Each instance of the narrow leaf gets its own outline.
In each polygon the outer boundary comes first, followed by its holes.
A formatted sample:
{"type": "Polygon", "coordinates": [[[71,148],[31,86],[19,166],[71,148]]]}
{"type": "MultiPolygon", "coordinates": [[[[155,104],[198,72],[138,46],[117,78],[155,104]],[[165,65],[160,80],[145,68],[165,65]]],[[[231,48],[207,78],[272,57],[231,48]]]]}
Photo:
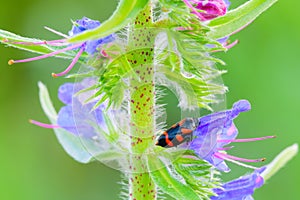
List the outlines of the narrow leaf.
{"type": "Polygon", "coordinates": [[[231,35],[240,30],[249,24],[253,21],[261,14],[276,2],[278,1],[276,0],[251,0],[235,9],[230,11],[224,16],[211,20],[208,26],[211,27],[211,31],[208,34],[208,36],[214,39],[218,39],[227,36],[231,35]]]}
{"type": "Polygon", "coordinates": [[[148,165],[150,172],[150,174],[152,178],[156,185],[160,187],[164,192],[176,199],[187,200],[199,199],[198,195],[191,188],[177,180],[176,178],[172,176],[167,168],[161,160],[157,158],[149,156],[148,161],[148,165]]]}
{"type": "Polygon", "coordinates": [[[149,1],[150,0],[121,0],[117,8],[113,14],[108,20],[104,22],[97,28],[92,30],[86,31],[73,37],[69,39],[69,42],[73,43],[77,42],[102,38],[111,34],[125,27],[129,22],[135,18],[142,9],[146,6],[149,1]]]}

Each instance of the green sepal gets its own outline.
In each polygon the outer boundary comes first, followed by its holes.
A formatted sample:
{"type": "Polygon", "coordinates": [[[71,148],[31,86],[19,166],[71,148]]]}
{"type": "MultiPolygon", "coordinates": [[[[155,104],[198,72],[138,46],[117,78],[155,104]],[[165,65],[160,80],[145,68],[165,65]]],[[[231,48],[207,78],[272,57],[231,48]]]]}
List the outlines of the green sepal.
{"type": "Polygon", "coordinates": [[[213,39],[218,39],[231,35],[240,30],[249,24],[253,21],[261,14],[276,2],[278,1],[276,0],[250,0],[237,8],[228,12],[227,14],[221,17],[216,18],[210,21],[208,25],[211,29],[211,30],[208,34],[209,37],[213,39]]]}
{"type": "Polygon", "coordinates": [[[176,199],[185,200],[194,200],[199,199],[198,195],[188,186],[179,181],[178,180],[177,178],[172,175],[168,169],[168,167],[158,158],[154,156],[149,156],[148,159],[148,166],[150,171],[150,175],[156,185],[165,193],[171,196],[176,199]]]}
{"type": "MultiPolygon", "coordinates": [[[[44,40],[37,39],[24,37],[15,34],[7,31],[3,30],[0,29],[0,43],[4,44],[8,46],[16,48],[34,53],[41,54],[48,54],[50,53],[66,47],[66,46],[61,47],[55,46],[51,46],[46,44],[40,45],[33,45],[15,44],[12,42],[26,42],[30,43],[33,42],[44,42],[44,40]]],[[[77,52],[74,50],[70,50],[66,52],[65,52],[55,55],[55,57],[57,57],[69,59],[73,59],[75,56],[77,52]]],[[[83,53],[81,57],[81,58],[86,57],[87,57],[87,53],[83,53]]]]}
{"type": "Polygon", "coordinates": [[[69,42],[74,43],[89,40],[97,39],[105,37],[120,30],[130,23],[148,3],[150,1],[148,0],[121,0],[117,8],[111,17],[106,21],[101,24],[98,28],[91,30],[86,31],[73,37],[69,39],[69,42]]]}

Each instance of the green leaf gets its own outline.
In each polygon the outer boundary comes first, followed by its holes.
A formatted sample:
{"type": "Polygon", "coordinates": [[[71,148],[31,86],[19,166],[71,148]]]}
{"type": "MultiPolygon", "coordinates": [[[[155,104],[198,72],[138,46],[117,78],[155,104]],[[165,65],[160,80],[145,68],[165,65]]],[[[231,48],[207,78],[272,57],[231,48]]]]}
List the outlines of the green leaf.
{"type": "MultiPolygon", "coordinates": [[[[71,133],[70,133],[65,130],[61,128],[54,129],[57,138],[59,142],[63,147],[66,152],[73,158],[77,161],[83,163],[87,163],[92,161],[93,160],[93,156],[87,151],[82,142],[80,138],[71,133]]],[[[47,117],[48,117],[52,124],[56,124],[57,122],[57,114],[54,108],[50,99],[48,91],[46,87],[43,83],[39,82],[38,84],[39,88],[39,92],[40,102],[43,109],[47,117]]]]}
{"type": "Polygon", "coordinates": [[[183,102],[189,106],[187,107],[191,107],[194,106],[196,101],[199,107],[204,108],[211,110],[209,104],[215,102],[216,99],[212,98],[212,94],[213,95],[218,94],[223,94],[227,90],[225,86],[216,84],[209,82],[211,80],[208,80],[202,79],[196,76],[191,78],[187,78],[183,76],[180,72],[181,71],[174,70],[170,67],[172,66],[165,65],[160,67],[157,71],[163,73],[170,82],[172,84],[168,86],[171,87],[175,87],[180,88],[180,90],[184,92],[181,94],[176,94],[182,96],[180,97],[184,97],[181,95],[185,94],[185,102],[183,102]]]}
{"type": "Polygon", "coordinates": [[[149,156],[148,161],[148,165],[150,172],[150,174],[152,178],[156,185],[160,187],[161,190],[176,199],[185,200],[195,200],[199,199],[198,195],[191,188],[179,181],[173,176],[171,175],[169,170],[168,169],[161,160],[156,157],[152,156],[149,156]]]}
{"type": "Polygon", "coordinates": [[[68,40],[72,43],[96,39],[105,37],[125,27],[132,20],[137,16],[142,9],[146,6],[149,1],[150,0],[121,0],[117,8],[111,17],[106,21],[102,23],[102,25],[97,28],[92,30],[86,31],[73,37],[68,40]]]}
{"type": "Polygon", "coordinates": [[[235,9],[230,11],[224,16],[211,20],[208,26],[211,27],[211,31],[208,34],[208,36],[214,39],[218,39],[227,36],[231,35],[240,30],[249,24],[253,21],[261,14],[276,2],[278,1],[276,0],[251,0],[235,9]]]}
{"type": "MultiPolygon", "coordinates": [[[[16,44],[12,43],[15,42],[26,42],[30,43],[35,42],[43,42],[43,40],[36,39],[24,37],[15,34],[7,31],[3,30],[0,29],[0,42],[8,46],[12,47],[31,52],[39,54],[47,54],[56,51],[60,49],[65,48],[65,46],[61,47],[46,45],[47,44],[39,45],[32,45],[16,44]]],[[[67,51],[69,52],[65,52],[55,55],[55,57],[59,57],[63,58],[72,59],[76,56],[76,51],[67,51]]]]}
{"type": "Polygon", "coordinates": [[[205,161],[200,159],[193,153],[186,152],[186,154],[180,157],[173,162],[173,165],[177,173],[183,177],[187,185],[195,191],[201,198],[199,199],[209,199],[210,196],[214,196],[215,195],[211,189],[215,188],[219,187],[219,178],[211,175],[213,174],[217,175],[218,173],[214,170],[213,169],[211,165],[205,161]]]}
{"type": "Polygon", "coordinates": [[[285,149],[278,155],[276,157],[269,165],[268,163],[266,170],[262,173],[262,177],[263,177],[265,181],[272,177],[274,174],[278,172],[281,168],[285,166],[287,162],[289,162],[292,158],[296,156],[298,152],[298,144],[293,144],[293,145],[288,147],[285,149]]]}

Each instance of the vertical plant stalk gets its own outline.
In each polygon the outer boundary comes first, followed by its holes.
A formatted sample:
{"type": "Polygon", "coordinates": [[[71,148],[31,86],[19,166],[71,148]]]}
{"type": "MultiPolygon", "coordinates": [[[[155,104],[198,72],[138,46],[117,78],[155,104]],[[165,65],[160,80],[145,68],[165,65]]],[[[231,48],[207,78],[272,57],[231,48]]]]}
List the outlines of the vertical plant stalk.
{"type": "Polygon", "coordinates": [[[131,25],[129,30],[128,51],[127,57],[128,61],[132,67],[134,76],[130,76],[130,123],[131,129],[130,133],[131,143],[131,147],[130,166],[131,172],[129,175],[129,191],[130,199],[136,200],[141,199],[149,200],[157,197],[156,187],[151,178],[146,165],[147,153],[149,149],[154,143],[155,119],[154,121],[155,107],[155,97],[154,74],[154,40],[155,36],[154,29],[150,27],[153,25],[152,6],[150,2],[139,14],[131,25]]]}

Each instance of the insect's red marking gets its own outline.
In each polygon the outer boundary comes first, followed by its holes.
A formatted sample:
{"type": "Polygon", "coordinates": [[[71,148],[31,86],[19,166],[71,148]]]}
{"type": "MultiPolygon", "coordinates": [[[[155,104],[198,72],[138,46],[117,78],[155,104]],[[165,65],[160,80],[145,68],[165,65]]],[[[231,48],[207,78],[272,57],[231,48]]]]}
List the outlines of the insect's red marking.
{"type": "Polygon", "coordinates": [[[174,145],[169,139],[168,133],[166,131],[163,133],[165,136],[166,144],[171,147],[175,146],[174,145]]]}
{"type": "Polygon", "coordinates": [[[192,132],[192,130],[185,128],[181,128],[181,133],[184,134],[191,134],[192,132]]]}
{"type": "Polygon", "coordinates": [[[180,135],[176,135],[176,138],[178,142],[181,142],[185,139],[180,135]]]}

